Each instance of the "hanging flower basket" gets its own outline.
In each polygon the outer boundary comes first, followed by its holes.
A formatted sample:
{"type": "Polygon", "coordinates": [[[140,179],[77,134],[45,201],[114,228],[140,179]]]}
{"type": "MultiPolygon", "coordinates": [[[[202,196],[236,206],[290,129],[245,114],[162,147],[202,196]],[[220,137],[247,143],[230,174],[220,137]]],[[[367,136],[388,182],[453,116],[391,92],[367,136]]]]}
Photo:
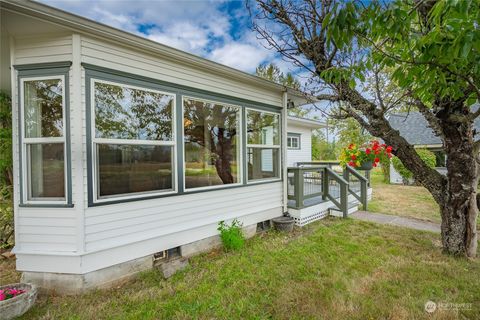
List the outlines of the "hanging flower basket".
{"type": "Polygon", "coordinates": [[[360,170],[369,171],[367,170],[372,170],[373,168],[374,163],[371,161],[367,161],[362,163],[361,164],[359,167],[355,167],[355,169],[360,170]]]}
{"type": "Polygon", "coordinates": [[[13,319],[24,314],[34,305],[36,298],[37,293],[37,289],[34,285],[22,283],[16,283],[0,287],[0,320],[8,320],[13,319]]]}
{"type": "Polygon", "coordinates": [[[380,161],[380,159],[385,157],[390,158],[392,157],[392,147],[384,144],[380,144],[377,140],[372,140],[371,142],[358,146],[354,144],[350,144],[347,148],[343,149],[340,158],[341,165],[345,167],[347,165],[358,170],[370,170],[374,167],[376,167],[380,161]]]}

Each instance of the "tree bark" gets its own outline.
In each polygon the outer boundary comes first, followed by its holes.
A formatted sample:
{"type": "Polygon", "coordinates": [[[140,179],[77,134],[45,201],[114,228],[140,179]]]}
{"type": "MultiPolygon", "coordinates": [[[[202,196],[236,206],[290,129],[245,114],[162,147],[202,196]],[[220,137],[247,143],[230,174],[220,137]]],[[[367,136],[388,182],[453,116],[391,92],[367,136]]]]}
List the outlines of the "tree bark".
{"type": "Polygon", "coordinates": [[[219,127],[217,136],[218,142],[216,145],[213,140],[213,133],[211,136],[211,149],[212,153],[216,154],[215,165],[217,173],[220,178],[224,184],[229,184],[234,183],[233,174],[232,176],[231,167],[232,154],[231,152],[232,146],[232,142],[231,138],[226,138],[224,135],[224,129],[219,127]]]}
{"type": "Polygon", "coordinates": [[[444,114],[436,114],[440,119],[445,134],[444,141],[447,158],[447,185],[444,200],[439,202],[442,218],[441,232],[444,250],[450,254],[461,255],[465,254],[470,257],[476,256],[477,238],[476,221],[478,213],[477,194],[478,178],[478,153],[474,147],[473,122],[462,116],[468,113],[462,103],[444,107],[448,112],[444,114]]]}

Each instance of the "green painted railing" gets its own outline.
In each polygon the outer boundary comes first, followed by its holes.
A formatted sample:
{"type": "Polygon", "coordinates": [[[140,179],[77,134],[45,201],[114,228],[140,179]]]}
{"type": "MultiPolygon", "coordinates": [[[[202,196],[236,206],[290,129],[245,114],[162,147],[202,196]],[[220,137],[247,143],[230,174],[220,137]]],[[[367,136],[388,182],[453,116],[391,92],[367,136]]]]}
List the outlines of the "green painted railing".
{"type": "Polygon", "coordinates": [[[348,197],[351,193],[362,205],[365,211],[367,207],[367,201],[368,179],[353,168],[347,166],[341,174],[334,171],[333,167],[339,165],[339,162],[330,161],[330,162],[312,162],[302,162],[297,164],[298,167],[288,167],[288,192],[289,206],[293,208],[300,209],[307,207],[329,200],[338,207],[344,217],[348,216],[348,197]]]}

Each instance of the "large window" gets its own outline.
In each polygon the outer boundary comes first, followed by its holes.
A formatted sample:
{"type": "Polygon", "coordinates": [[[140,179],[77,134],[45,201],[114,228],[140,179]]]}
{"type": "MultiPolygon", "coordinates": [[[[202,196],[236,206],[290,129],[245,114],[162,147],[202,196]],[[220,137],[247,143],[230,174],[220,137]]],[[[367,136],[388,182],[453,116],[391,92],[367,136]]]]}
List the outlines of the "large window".
{"type": "Polygon", "coordinates": [[[92,129],[95,179],[94,188],[97,201],[105,198],[143,195],[150,193],[161,193],[175,190],[174,149],[174,109],[175,95],[133,86],[97,80],[92,80],[92,104],[94,108],[94,113],[92,129]]]}
{"type": "Polygon", "coordinates": [[[257,111],[249,109],[247,111],[247,140],[248,180],[251,181],[259,180],[276,179],[280,177],[280,118],[279,114],[274,113],[257,111]]]}
{"type": "Polygon", "coordinates": [[[237,184],[241,182],[240,139],[240,107],[192,98],[184,98],[183,102],[184,110],[184,136],[185,158],[185,188],[189,189],[214,186],[237,184]]]}
{"type": "Polygon", "coordinates": [[[23,198],[26,203],[40,202],[45,203],[66,203],[66,195],[65,136],[64,128],[65,120],[65,105],[64,76],[51,76],[53,77],[29,78],[22,78],[21,83],[22,136],[23,169],[24,177],[24,193],[23,198]]]}

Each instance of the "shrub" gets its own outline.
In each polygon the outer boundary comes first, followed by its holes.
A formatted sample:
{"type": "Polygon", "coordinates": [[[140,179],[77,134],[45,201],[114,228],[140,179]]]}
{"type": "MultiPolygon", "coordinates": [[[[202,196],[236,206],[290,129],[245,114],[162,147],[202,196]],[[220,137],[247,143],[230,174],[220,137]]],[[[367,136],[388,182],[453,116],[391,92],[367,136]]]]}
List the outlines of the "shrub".
{"type": "MultiPolygon", "coordinates": [[[[401,175],[404,180],[407,181],[413,178],[413,174],[407,169],[405,167],[399,158],[395,157],[393,159],[392,157],[392,162],[393,166],[397,172],[401,175]]],[[[430,151],[426,149],[417,149],[416,151],[417,153],[420,157],[430,168],[434,168],[436,165],[436,158],[435,154],[430,151]]]]}
{"type": "Polygon", "coordinates": [[[9,96],[4,92],[0,92],[0,183],[9,185],[12,184],[12,134],[11,111],[11,100],[9,96]]]}
{"type": "Polygon", "coordinates": [[[0,187],[0,249],[6,249],[10,248],[14,245],[14,241],[13,237],[14,233],[14,218],[12,200],[12,187],[4,185],[0,187]]]}
{"type": "Polygon", "coordinates": [[[243,247],[245,242],[244,236],[242,232],[242,225],[236,218],[229,227],[224,221],[220,221],[218,229],[216,230],[220,231],[220,237],[226,251],[237,250],[243,247]]]}

